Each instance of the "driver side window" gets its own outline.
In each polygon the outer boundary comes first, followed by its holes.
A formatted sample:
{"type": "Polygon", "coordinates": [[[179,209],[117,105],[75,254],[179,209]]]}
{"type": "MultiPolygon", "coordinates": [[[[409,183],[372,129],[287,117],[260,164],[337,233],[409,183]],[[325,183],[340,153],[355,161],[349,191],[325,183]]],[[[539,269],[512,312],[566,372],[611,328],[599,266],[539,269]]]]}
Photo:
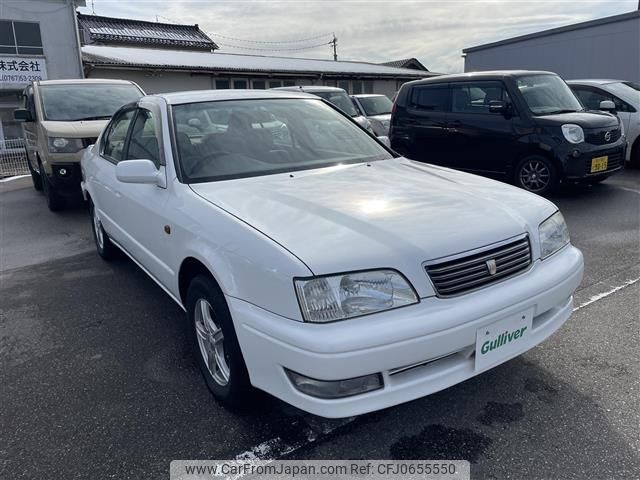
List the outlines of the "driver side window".
{"type": "Polygon", "coordinates": [[[111,124],[104,140],[102,153],[105,158],[114,163],[117,163],[123,159],[124,153],[125,143],[130,124],[133,117],[134,111],[131,109],[120,114],[117,118],[113,120],[111,124]]]}
{"type": "Polygon", "coordinates": [[[158,169],[161,163],[160,158],[160,152],[158,139],[156,133],[156,128],[154,117],[150,111],[143,109],[138,109],[138,113],[133,124],[132,130],[127,151],[127,159],[142,159],[151,160],[155,165],[158,169]]]}

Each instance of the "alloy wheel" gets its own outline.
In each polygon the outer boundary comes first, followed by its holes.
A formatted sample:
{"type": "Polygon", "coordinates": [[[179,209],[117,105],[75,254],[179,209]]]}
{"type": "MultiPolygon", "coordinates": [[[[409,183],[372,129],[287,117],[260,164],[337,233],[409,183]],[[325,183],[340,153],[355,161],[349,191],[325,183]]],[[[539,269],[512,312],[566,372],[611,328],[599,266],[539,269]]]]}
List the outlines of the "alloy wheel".
{"type": "Polygon", "coordinates": [[[546,164],[539,160],[531,160],[522,165],[520,172],[520,182],[528,191],[537,192],[544,190],[548,186],[551,179],[551,174],[550,170],[546,164]]]}
{"type": "Polygon", "coordinates": [[[227,386],[230,376],[230,370],[224,348],[224,334],[221,327],[215,322],[215,315],[210,304],[207,300],[201,298],[196,302],[194,319],[197,338],[200,352],[209,372],[216,383],[221,386],[227,386]]]}
{"type": "Polygon", "coordinates": [[[104,250],[104,240],[103,231],[100,220],[94,207],[93,212],[93,224],[95,235],[96,241],[100,250],[104,250]]]}

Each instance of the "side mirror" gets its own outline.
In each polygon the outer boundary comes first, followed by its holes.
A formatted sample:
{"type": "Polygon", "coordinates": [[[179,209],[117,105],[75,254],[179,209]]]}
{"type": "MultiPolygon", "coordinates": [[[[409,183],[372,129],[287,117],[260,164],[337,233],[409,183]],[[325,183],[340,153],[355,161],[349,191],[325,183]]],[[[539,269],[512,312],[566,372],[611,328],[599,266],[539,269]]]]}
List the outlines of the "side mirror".
{"type": "Polygon", "coordinates": [[[613,101],[609,100],[604,100],[600,102],[599,106],[600,110],[609,112],[613,113],[616,109],[615,104],[613,101]]]}
{"type": "Polygon", "coordinates": [[[386,147],[391,148],[389,136],[378,136],[377,139],[386,146],[386,147]]]}
{"type": "Polygon", "coordinates": [[[151,184],[160,185],[162,181],[161,172],[157,169],[155,165],[151,160],[141,159],[134,160],[124,160],[117,163],[115,171],[116,171],[116,178],[122,183],[151,184]]]}
{"type": "Polygon", "coordinates": [[[20,121],[29,122],[33,122],[34,120],[29,110],[24,108],[20,108],[15,110],[14,111],[14,119],[20,121]]]}
{"type": "Polygon", "coordinates": [[[505,101],[499,100],[493,100],[489,102],[489,112],[492,113],[496,113],[503,114],[508,113],[509,109],[509,105],[505,101]]]}

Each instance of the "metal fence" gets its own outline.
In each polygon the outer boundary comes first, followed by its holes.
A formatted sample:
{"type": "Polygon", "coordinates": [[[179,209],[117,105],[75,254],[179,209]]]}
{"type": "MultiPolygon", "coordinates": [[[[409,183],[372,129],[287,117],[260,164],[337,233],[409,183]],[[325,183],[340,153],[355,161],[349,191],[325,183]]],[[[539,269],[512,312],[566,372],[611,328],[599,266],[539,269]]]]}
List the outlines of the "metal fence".
{"type": "Polygon", "coordinates": [[[28,174],[29,172],[27,161],[27,157],[24,138],[15,138],[13,139],[0,139],[0,178],[5,177],[28,174]]]}

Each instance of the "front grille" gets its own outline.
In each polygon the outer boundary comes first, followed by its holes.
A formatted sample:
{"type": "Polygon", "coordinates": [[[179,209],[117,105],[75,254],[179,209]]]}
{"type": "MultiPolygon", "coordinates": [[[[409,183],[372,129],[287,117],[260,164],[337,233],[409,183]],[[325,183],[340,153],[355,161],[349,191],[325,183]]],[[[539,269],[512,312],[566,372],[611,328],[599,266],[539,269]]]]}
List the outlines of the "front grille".
{"type": "MultiPolygon", "coordinates": [[[[595,174],[599,174],[618,169],[624,166],[624,161],[622,148],[614,151],[610,152],[598,153],[597,156],[599,157],[604,156],[608,156],[607,169],[599,172],[595,172],[595,174]]],[[[592,157],[588,157],[585,161],[586,174],[590,174],[591,172],[592,157]]]]}
{"type": "Polygon", "coordinates": [[[513,242],[468,256],[425,266],[426,270],[439,296],[444,297],[459,295],[491,284],[516,274],[528,268],[531,263],[531,256],[529,238],[526,236],[513,242]],[[495,274],[490,274],[489,263],[495,262],[495,274]]]}
{"type": "Polygon", "coordinates": [[[93,144],[97,141],[97,137],[89,137],[85,138],[82,138],[82,143],[84,148],[85,148],[93,144]]]}
{"type": "Polygon", "coordinates": [[[590,144],[597,145],[603,145],[616,142],[620,138],[621,134],[621,130],[617,127],[609,127],[611,128],[597,129],[589,129],[585,131],[585,141],[590,144]],[[607,134],[609,135],[607,140],[607,134]]]}

